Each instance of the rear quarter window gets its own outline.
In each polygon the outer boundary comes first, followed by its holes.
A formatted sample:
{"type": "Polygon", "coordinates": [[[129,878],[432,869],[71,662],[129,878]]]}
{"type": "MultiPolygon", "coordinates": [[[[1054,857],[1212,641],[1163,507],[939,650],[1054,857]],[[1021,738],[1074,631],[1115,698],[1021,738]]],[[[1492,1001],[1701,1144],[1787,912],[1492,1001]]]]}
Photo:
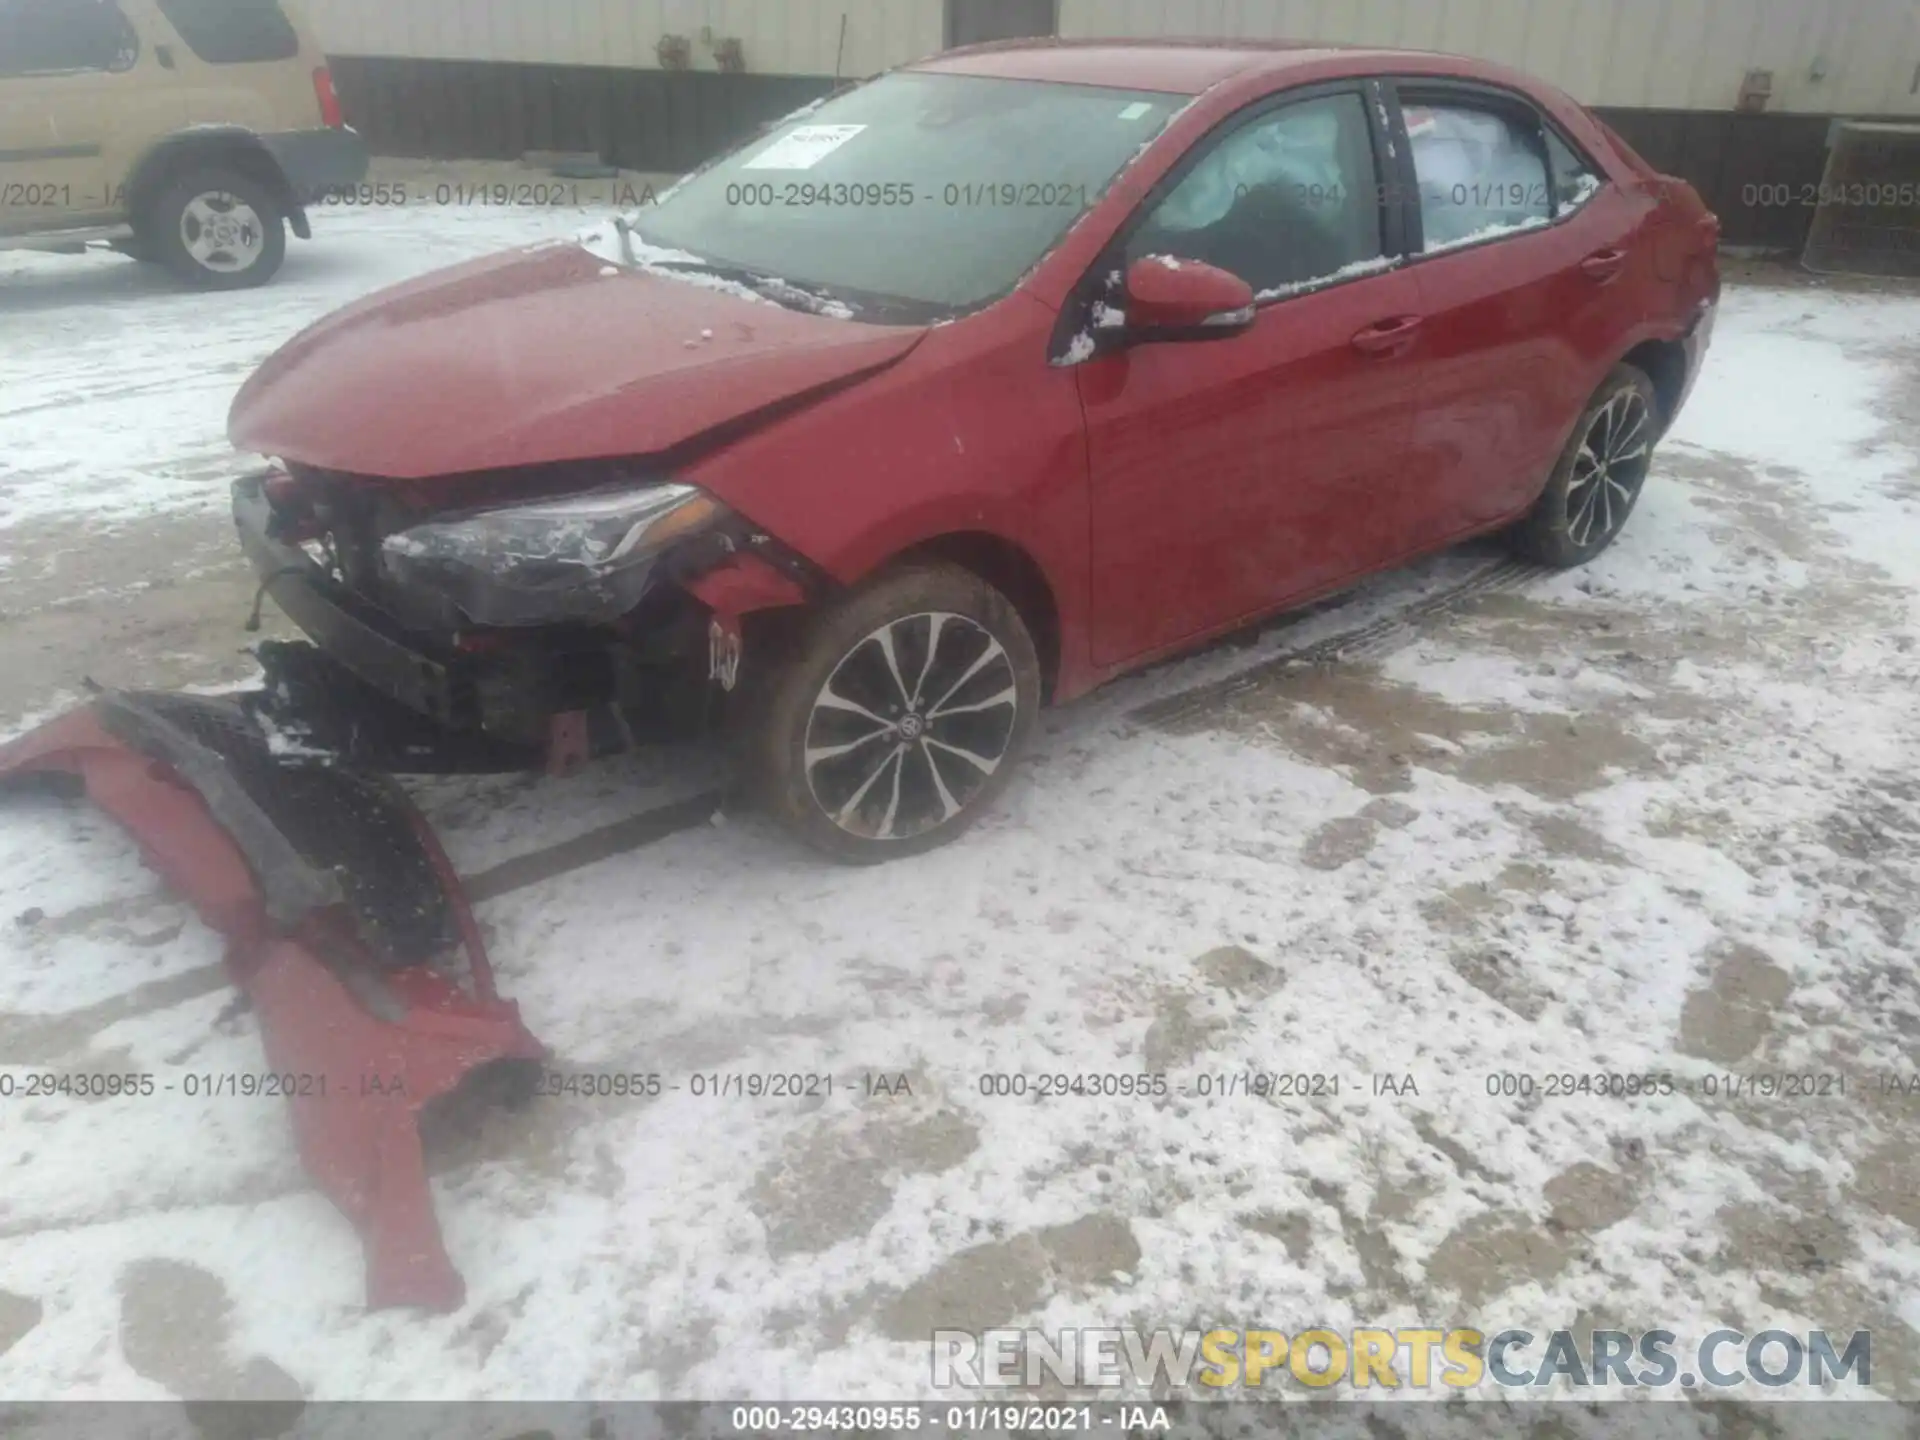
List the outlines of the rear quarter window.
{"type": "Polygon", "coordinates": [[[1617,130],[1589,109],[1588,117],[1613,146],[1620,156],[1639,176],[1654,179],[1660,173],[1624,139],[1617,130]]]}
{"type": "Polygon", "coordinates": [[[0,77],[91,71],[124,71],[136,65],[140,51],[138,37],[116,4],[109,0],[0,0],[0,77]]]}
{"type": "Polygon", "coordinates": [[[183,42],[202,60],[214,64],[271,62],[293,58],[300,52],[299,36],[276,0],[157,0],[158,7],[183,42]]]}
{"type": "Polygon", "coordinates": [[[1546,140],[1551,180],[1554,191],[1556,215],[1571,213],[1585,203],[1602,187],[1602,178],[1595,166],[1590,163],[1555,131],[1547,129],[1546,140]]]}

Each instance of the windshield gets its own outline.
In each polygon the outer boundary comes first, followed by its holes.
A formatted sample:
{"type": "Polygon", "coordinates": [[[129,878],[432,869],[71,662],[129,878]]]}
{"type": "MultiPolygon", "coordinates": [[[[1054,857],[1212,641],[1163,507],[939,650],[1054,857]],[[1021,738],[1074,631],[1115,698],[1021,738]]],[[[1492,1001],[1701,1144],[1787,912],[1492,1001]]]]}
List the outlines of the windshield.
{"type": "Polygon", "coordinates": [[[635,234],[646,243],[687,253],[713,265],[768,275],[844,302],[865,319],[920,317],[970,310],[1011,290],[1189,98],[1181,95],[907,71],[895,72],[790,119],[676,187],[658,204],[631,216],[635,234]]]}

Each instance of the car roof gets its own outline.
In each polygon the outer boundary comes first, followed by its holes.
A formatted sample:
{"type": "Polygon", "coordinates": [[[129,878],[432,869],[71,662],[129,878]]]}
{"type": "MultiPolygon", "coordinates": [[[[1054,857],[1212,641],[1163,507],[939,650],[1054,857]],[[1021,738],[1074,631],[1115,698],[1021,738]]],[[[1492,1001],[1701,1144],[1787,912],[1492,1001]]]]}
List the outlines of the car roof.
{"type": "Polygon", "coordinates": [[[1044,37],[991,42],[947,51],[907,67],[916,70],[1196,95],[1228,80],[1265,74],[1275,76],[1337,60],[1355,73],[1389,72],[1415,62],[1421,72],[1482,76],[1491,70],[1468,58],[1434,52],[1294,41],[1246,39],[1069,39],[1044,37]]]}

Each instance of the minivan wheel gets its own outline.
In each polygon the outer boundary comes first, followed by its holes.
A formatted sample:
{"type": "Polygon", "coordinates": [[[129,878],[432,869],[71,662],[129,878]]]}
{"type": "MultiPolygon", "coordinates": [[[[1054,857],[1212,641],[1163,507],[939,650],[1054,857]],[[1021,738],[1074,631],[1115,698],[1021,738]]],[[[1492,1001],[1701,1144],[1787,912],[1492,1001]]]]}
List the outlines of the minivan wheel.
{"type": "Polygon", "coordinates": [[[1610,373],[1575,426],[1567,446],[1532,511],[1508,533],[1516,552],[1538,563],[1559,568],[1577,566],[1597,556],[1617,537],[1640,496],[1660,432],[1659,401],[1651,379],[1637,368],[1621,364],[1610,373]]]}
{"type": "Polygon", "coordinates": [[[166,186],[151,203],[140,227],[140,244],[184,282],[197,288],[220,290],[247,288],[267,283],[282,266],[286,247],[284,211],[267,187],[240,172],[224,168],[206,168],[182,175],[166,186]]]}
{"type": "Polygon", "coordinates": [[[803,840],[845,862],[867,864],[930,850],[960,835],[1003,789],[1032,732],[1040,700],[1039,666],[1032,638],[1010,600],[979,577],[957,566],[918,562],[887,573],[812,617],[768,687],[751,723],[749,759],[762,800],[780,822],[803,840]]]}

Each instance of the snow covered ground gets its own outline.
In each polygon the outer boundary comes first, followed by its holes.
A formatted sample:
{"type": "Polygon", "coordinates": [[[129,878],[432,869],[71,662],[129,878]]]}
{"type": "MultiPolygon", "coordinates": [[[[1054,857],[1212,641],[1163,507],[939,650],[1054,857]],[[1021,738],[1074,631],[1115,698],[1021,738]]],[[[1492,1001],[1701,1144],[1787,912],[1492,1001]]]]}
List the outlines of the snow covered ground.
{"type": "MultiPolygon", "coordinates": [[[[554,1099],[448,1138],[436,1157],[437,1208],[471,1301],[453,1317],[366,1314],[353,1232],[303,1181],[277,1101],[0,1100],[0,1393],[10,1397],[896,1397],[925,1391],[933,1326],[1369,1326],[1872,1329],[1876,1389],[1920,1399],[1920,924],[1920,297],[1752,284],[1729,288],[1710,365],[1620,544],[1584,572],[1487,584],[1447,605],[1418,604],[1490,569],[1497,551],[1474,546],[1378,581],[1334,608],[1118,685],[1049,718],[1035,758],[998,813],[953,848],[866,872],[828,867],[747,814],[497,896],[481,907],[504,985],[564,1067],[659,1075],[683,1087],[651,1100],[554,1099]],[[1167,1096],[1011,1098],[982,1077],[1166,1073],[1167,1096]],[[832,1074],[833,1094],[803,1102],[694,1094],[693,1075],[832,1074]],[[1550,1075],[1672,1073],[1671,1095],[1546,1094],[1550,1075]],[[1201,1095],[1243,1073],[1330,1076],[1337,1095],[1201,1095]],[[1728,1096],[1731,1076],[1844,1076],[1843,1096],[1728,1096]],[[1290,668],[1276,657],[1403,611],[1344,660],[1290,668]],[[907,1078],[900,1094],[867,1094],[866,1075],[907,1078]]],[[[213,684],[243,678],[245,583],[225,545],[225,406],[247,371],[301,323],[382,282],[581,223],[576,215],[450,209],[332,216],[265,293],[189,297],[120,259],[0,256],[0,730],[60,708],[81,679],[213,684]]],[[[257,1036],[229,1005],[214,940],[158,888],[115,828],[86,810],[22,800],[0,809],[0,1074],[256,1072],[257,1036]]],[[[702,767],[658,756],[555,781],[433,785],[428,808],[469,874],[701,788],[702,767]]]]}

